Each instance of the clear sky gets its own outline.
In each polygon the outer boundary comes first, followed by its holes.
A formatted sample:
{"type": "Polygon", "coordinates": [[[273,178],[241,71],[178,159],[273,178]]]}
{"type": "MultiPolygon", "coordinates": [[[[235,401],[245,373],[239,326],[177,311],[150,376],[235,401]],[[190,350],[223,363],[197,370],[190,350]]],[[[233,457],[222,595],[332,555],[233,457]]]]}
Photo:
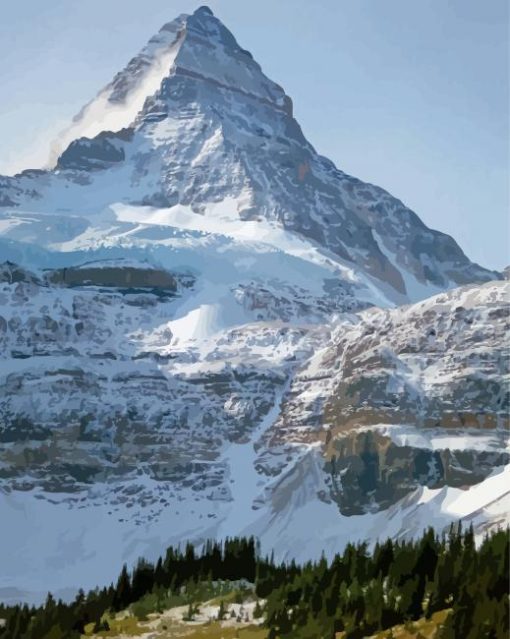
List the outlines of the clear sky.
{"type": "MultiPolygon", "coordinates": [[[[269,77],[281,84],[294,101],[295,114],[310,142],[344,171],[385,188],[412,208],[428,225],[453,235],[471,259],[498,269],[509,263],[509,20],[507,0],[209,0],[208,5],[252,54],[269,77]]],[[[128,61],[163,24],[183,12],[191,12],[204,1],[167,0],[2,0],[0,28],[0,173],[9,174],[24,168],[40,166],[47,159],[49,140],[128,61]]]]}

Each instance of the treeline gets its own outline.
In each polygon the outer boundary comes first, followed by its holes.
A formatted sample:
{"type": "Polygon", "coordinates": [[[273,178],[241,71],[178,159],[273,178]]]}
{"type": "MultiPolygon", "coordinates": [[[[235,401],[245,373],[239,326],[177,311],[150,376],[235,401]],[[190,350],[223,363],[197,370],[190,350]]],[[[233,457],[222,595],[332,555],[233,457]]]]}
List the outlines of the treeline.
{"type": "Polygon", "coordinates": [[[50,593],[44,605],[37,607],[0,605],[0,618],[6,621],[0,629],[0,639],[79,639],[89,624],[93,624],[97,631],[104,629],[102,618],[106,612],[123,610],[149,593],[160,588],[170,589],[174,592],[191,582],[214,581],[233,581],[244,580],[254,583],[256,578],[257,562],[256,542],[253,538],[227,539],[224,543],[208,541],[200,553],[189,543],[183,551],[170,547],[165,556],[153,564],[141,558],[131,573],[125,565],[115,583],[106,588],[93,590],[86,594],[81,590],[71,603],[57,602],[50,593]]]}
{"type": "Polygon", "coordinates": [[[50,594],[42,607],[0,606],[0,618],[6,621],[0,629],[0,639],[78,639],[90,623],[98,630],[104,629],[103,617],[106,612],[123,610],[149,593],[167,589],[174,592],[191,583],[244,580],[254,583],[257,595],[266,600],[265,611],[269,639],[332,639],[337,632],[343,632],[346,639],[356,639],[447,609],[452,609],[441,632],[441,639],[508,639],[508,622],[509,530],[489,535],[477,549],[472,529],[463,532],[459,527],[439,539],[431,528],[417,541],[397,542],[389,540],[376,546],[371,553],[365,544],[349,545],[329,562],[324,559],[303,565],[278,563],[261,557],[254,538],[230,539],[222,543],[209,541],[199,553],[189,544],[183,551],[171,548],[154,564],[141,559],[131,572],[124,566],[116,583],[85,594],[82,590],[71,603],[56,602],[50,594]]]}
{"type": "Polygon", "coordinates": [[[376,546],[370,554],[365,545],[348,545],[342,555],[337,555],[330,564],[325,559],[302,566],[298,573],[275,572],[272,566],[264,566],[257,576],[257,595],[267,598],[266,617],[270,639],[307,639],[330,638],[343,631],[345,639],[358,639],[445,609],[452,609],[439,635],[440,639],[509,639],[509,531],[499,531],[484,539],[480,547],[476,547],[472,528],[465,532],[458,527],[439,539],[431,528],[418,541],[396,542],[389,540],[376,546]]]}

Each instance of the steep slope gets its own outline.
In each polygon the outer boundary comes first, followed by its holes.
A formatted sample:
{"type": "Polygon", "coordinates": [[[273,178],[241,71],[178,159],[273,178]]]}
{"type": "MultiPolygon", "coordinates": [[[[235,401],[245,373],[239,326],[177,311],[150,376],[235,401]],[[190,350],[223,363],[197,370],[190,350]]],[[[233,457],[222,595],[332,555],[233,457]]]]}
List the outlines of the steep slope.
{"type": "Polygon", "coordinates": [[[294,119],[290,100],[206,7],[165,25],[149,43],[78,116],[55,144],[55,165],[47,171],[29,171],[0,181],[0,518],[8,523],[0,554],[0,599],[39,600],[48,588],[64,595],[78,582],[87,588],[112,578],[119,565],[142,555],[153,558],[168,544],[253,531],[281,557],[305,557],[334,552],[348,540],[414,534],[433,520],[440,528],[459,516],[474,522],[478,533],[504,519],[508,511],[504,381],[508,291],[500,281],[444,293],[456,285],[500,278],[469,261],[452,239],[429,229],[400,202],[382,190],[343,174],[311,147],[294,119]],[[396,304],[415,302],[440,291],[440,296],[397,310],[396,304]]]}
{"type": "MultiPolygon", "coordinates": [[[[168,543],[244,533],[256,533],[267,551],[274,549],[279,557],[305,557],[333,553],[348,540],[417,534],[432,522],[440,529],[459,517],[474,524],[478,534],[505,521],[510,510],[508,487],[509,458],[504,383],[509,371],[502,336],[507,329],[508,284],[502,282],[453,291],[407,308],[390,311],[370,310],[338,320],[331,331],[328,324],[266,319],[227,328],[191,319],[207,309],[192,303],[191,317],[178,311],[193,299],[198,283],[192,276],[167,272],[163,287],[127,288],[125,279],[136,266],[118,261],[86,264],[84,281],[75,282],[80,269],[71,270],[72,286],[62,285],[62,269],[37,276],[7,264],[2,287],[2,422],[0,452],[2,472],[2,520],[9,522],[2,550],[3,581],[1,595],[7,599],[40,599],[49,585],[63,595],[79,576],[86,587],[111,579],[118,564],[143,555],[153,557],[168,543]],[[431,330],[437,330],[441,339],[431,340],[431,330]]],[[[257,312],[279,313],[280,303],[257,307],[257,312]]]]}
{"type": "MultiPolygon", "coordinates": [[[[56,145],[63,148],[53,172],[30,172],[0,181],[1,203],[8,207],[8,219],[19,219],[17,209],[42,212],[96,215],[110,211],[115,202],[165,207],[169,221],[183,210],[206,216],[211,215],[211,205],[228,200],[237,220],[265,220],[302,235],[376,279],[379,286],[400,298],[417,300],[434,290],[492,278],[496,275],[470,263],[452,239],[425,227],[410,210],[383,191],[345,175],[317,153],[306,140],[292,114],[291,101],[280,87],[267,78],[248,52],[240,48],[230,31],[204,6],[190,16],[185,15],[166,25],[149,43],[78,116],[56,145]]],[[[24,217],[23,229],[15,228],[16,238],[32,230],[24,217]]]]}
{"type": "MultiPolygon", "coordinates": [[[[463,488],[479,483],[496,468],[509,463],[508,436],[509,383],[510,375],[508,345],[510,288],[507,282],[492,282],[479,287],[460,288],[413,305],[392,310],[371,309],[341,321],[334,329],[331,343],[311,358],[294,378],[279,418],[265,435],[268,450],[281,450],[281,458],[285,459],[286,450],[301,445],[317,445],[323,450],[330,494],[342,513],[350,515],[379,511],[394,504],[420,486],[438,488],[446,485],[463,488]]],[[[275,468],[274,459],[270,456],[266,473],[275,468]]]]}

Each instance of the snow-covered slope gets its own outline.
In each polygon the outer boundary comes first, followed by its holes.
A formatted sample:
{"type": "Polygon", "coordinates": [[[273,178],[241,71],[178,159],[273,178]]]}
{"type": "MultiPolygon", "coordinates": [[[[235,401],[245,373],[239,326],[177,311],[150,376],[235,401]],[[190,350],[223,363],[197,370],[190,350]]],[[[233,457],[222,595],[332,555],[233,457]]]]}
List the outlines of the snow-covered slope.
{"type": "Polygon", "coordinates": [[[114,578],[120,563],[158,554],[168,543],[244,533],[259,534],[264,549],[299,558],[334,552],[348,540],[413,534],[432,521],[440,528],[459,516],[472,520],[480,531],[503,520],[506,513],[506,378],[507,288],[498,275],[471,263],[452,239],[428,228],[400,202],[382,190],[346,175],[313,150],[293,117],[291,101],[204,6],[165,25],[149,44],[85,107],[56,142],[53,168],[0,179],[0,518],[7,523],[0,550],[0,598],[38,600],[49,587],[64,595],[78,583],[87,588],[114,578]],[[449,291],[459,284],[489,282],[449,291]]]}

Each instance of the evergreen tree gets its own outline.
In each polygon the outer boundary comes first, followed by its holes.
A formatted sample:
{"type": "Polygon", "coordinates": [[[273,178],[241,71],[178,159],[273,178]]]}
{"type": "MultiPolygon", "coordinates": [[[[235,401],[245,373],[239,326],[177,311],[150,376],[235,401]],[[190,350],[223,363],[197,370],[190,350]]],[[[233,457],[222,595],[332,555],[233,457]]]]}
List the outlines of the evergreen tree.
{"type": "MultiPolygon", "coordinates": [[[[452,609],[441,632],[441,639],[506,639],[509,625],[508,610],[509,531],[499,531],[485,538],[477,549],[473,531],[452,527],[448,535],[439,540],[430,529],[418,541],[400,542],[388,541],[377,545],[371,554],[365,545],[349,545],[329,563],[324,557],[317,562],[277,564],[273,558],[260,558],[254,539],[227,539],[224,544],[208,541],[200,552],[188,544],[184,552],[170,547],[165,556],[154,565],[140,559],[131,576],[124,565],[115,586],[79,593],[69,605],[49,595],[44,604],[36,608],[0,605],[0,618],[6,621],[0,628],[0,639],[78,639],[90,622],[98,633],[108,629],[103,615],[110,609],[121,610],[150,593],[157,609],[162,609],[168,587],[175,593],[184,589],[193,597],[202,581],[235,580],[244,579],[254,581],[257,595],[266,599],[265,622],[271,639],[302,639],[331,638],[337,632],[345,632],[345,639],[356,639],[390,629],[393,625],[418,619],[425,610],[428,616],[437,611],[452,609]]],[[[191,619],[198,613],[198,607],[190,602],[187,617],[191,619]]],[[[218,618],[225,618],[228,609],[222,599],[218,618]]],[[[263,613],[257,600],[254,617],[263,613]]]]}
{"type": "Polygon", "coordinates": [[[113,600],[113,610],[119,611],[127,607],[132,601],[132,594],[131,581],[126,564],[124,565],[116,585],[113,600]]]}

